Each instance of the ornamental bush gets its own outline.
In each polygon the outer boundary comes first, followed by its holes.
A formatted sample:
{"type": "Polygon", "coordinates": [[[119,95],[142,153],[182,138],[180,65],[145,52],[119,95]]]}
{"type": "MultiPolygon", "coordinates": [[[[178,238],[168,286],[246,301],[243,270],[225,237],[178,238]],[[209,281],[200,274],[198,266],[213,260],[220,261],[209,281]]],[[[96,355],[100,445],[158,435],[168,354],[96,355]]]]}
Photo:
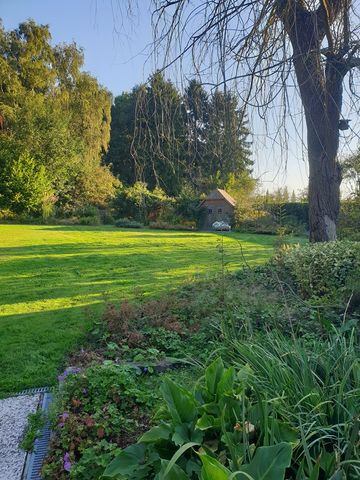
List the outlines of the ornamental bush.
{"type": "Polygon", "coordinates": [[[276,257],[275,262],[292,281],[301,295],[307,298],[314,296],[322,296],[334,293],[338,294],[346,288],[359,271],[360,247],[360,243],[343,241],[309,244],[300,247],[299,245],[282,252],[276,257]]]}
{"type": "Polygon", "coordinates": [[[117,220],[116,219],[115,225],[120,228],[135,228],[137,229],[144,228],[144,225],[141,223],[137,221],[126,218],[121,218],[117,220]]]}

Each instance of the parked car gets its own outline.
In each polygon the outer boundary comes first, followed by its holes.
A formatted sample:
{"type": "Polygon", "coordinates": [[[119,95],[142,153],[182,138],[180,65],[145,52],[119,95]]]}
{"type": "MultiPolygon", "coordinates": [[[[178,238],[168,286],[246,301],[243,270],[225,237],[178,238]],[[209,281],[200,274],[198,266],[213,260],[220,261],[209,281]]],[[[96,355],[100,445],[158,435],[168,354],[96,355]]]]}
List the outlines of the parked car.
{"type": "Polygon", "coordinates": [[[229,231],[231,230],[231,226],[227,223],[223,221],[217,221],[212,224],[212,228],[217,231],[229,231]]]}

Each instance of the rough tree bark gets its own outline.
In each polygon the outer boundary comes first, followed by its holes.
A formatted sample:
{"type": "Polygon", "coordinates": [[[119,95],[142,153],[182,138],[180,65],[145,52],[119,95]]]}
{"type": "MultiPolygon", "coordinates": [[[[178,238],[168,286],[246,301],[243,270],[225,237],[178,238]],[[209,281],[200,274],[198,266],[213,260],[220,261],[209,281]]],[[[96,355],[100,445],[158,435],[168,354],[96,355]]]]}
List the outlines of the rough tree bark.
{"type": "Polygon", "coordinates": [[[311,12],[305,9],[299,1],[294,0],[291,2],[279,3],[278,14],[290,39],[293,50],[293,62],[306,120],[309,169],[309,209],[310,241],[316,242],[336,240],[336,226],[340,205],[341,168],[337,160],[339,141],[339,124],[342,104],[343,80],[350,67],[343,59],[343,52],[334,53],[329,25],[338,14],[338,2],[333,2],[331,11],[322,4],[316,11],[311,12]],[[326,60],[322,60],[321,46],[326,35],[330,47],[324,53],[326,60]]]}

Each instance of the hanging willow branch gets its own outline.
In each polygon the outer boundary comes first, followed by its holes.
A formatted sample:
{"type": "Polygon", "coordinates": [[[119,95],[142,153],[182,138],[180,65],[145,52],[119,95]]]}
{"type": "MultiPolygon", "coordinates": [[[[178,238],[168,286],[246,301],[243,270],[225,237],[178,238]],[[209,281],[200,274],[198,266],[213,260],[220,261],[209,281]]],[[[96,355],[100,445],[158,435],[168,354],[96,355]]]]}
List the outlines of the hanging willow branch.
{"type": "Polygon", "coordinates": [[[357,54],[360,46],[359,37],[358,4],[347,0],[200,0],[195,2],[188,0],[153,0],[153,21],[155,36],[155,50],[167,69],[179,61],[184,71],[189,69],[191,64],[209,85],[216,86],[236,83],[238,94],[248,108],[256,109],[261,118],[268,119],[277,117],[278,126],[288,127],[289,114],[294,113],[293,97],[288,92],[296,86],[301,101],[307,128],[307,147],[309,166],[310,238],[314,241],[332,240],[336,238],[336,223],[339,210],[341,173],[337,157],[339,146],[339,130],[347,129],[348,123],[342,116],[344,79],[350,71],[347,95],[356,93],[356,81],[353,69],[360,66],[360,60],[357,54]]]}

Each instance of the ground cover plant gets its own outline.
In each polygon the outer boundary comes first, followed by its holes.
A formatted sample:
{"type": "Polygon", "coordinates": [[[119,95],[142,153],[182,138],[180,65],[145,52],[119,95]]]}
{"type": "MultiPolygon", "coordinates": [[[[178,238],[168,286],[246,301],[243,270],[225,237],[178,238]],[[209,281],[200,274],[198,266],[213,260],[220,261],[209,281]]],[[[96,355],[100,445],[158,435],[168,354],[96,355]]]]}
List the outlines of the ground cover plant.
{"type": "MultiPolygon", "coordinates": [[[[43,470],[43,479],[67,479],[71,470],[71,478],[82,479],[99,479],[107,465],[123,448],[132,443],[151,426],[153,414],[162,401],[159,388],[164,378],[175,377],[175,374],[145,375],[140,369],[133,366],[120,365],[111,361],[99,364],[65,373],[66,381],[62,386],[56,403],[53,407],[59,414],[54,416],[53,422],[56,434],[51,442],[51,452],[46,461],[43,470]]],[[[199,373],[195,367],[190,371],[176,371],[176,377],[180,383],[190,386],[199,373]]]]}
{"type": "MultiPolygon", "coordinates": [[[[221,259],[218,251],[219,235],[206,233],[122,230],[114,227],[37,226],[30,225],[0,225],[0,281],[1,285],[0,326],[0,366],[1,370],[0,391],[2,395],[29,387],[48,385],[55,382],[57,372],[65,354],[77,346],[85,332],[99,316],[103,303],[127,299],[155,297],[166,289],[175,288],[191,278],[204,275],[210,276],[220,271],[221,259]]],[[[240,268],[244,256],[249,264],[254,265],[264,262],[272,252],[274,239],[258,235],[227,234],[223,237],[229,270],[240,268]],[[242,245],[243,255],[240,254],[239,241],[242,245]]]]}

